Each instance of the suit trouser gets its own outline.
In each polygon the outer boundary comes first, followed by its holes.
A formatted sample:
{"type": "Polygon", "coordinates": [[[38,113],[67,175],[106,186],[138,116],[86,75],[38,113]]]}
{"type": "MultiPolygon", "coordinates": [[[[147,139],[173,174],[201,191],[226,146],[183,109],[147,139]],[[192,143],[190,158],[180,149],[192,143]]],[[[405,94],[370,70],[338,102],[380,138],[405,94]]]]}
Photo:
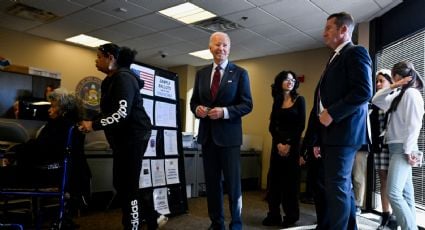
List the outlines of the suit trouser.
{"type": "Polygon", "coordinates": [[[320,151],[324,152],[323,163],[324,169],[325,187],[326,205],[327,205],[330,223],[330,229],[340,230],[342,229],[353,230],[357,230],[356,217],[356,209],[352,187],[352,182],[351,178],[352,174],[352,169],[354,161],[355,155],[360,146],[322,146],[320,151]]]}
{"type": "Polygon", "coordinates": [[[325,188],[325,179],[324,174],[325,176],[323,161],[321,157],[317,159],[312,159],[308,162],[309,166],[308,165],[309,174],[314,175],[311,179],[313,190],[313,195],[315,206],[317,222],[317,230],[325,230],[329,229],[330,224],[329,220],[329,216],[327,206],[325,188]]]}
{"type": "Polygon", "coordinates": [[[223,174],[228,193],[230,213],[232,218],[230,225],[230,229],[242,229],[241,213],[242,207],[241,178],[240,167],[240,146],[232,147],[221,147],[214,144],[212,140],[208,140],[202,147],[204,171],[205,177],[207,198],[208,210],[209,216],[212,222],[212,227],[215,229],[225,229],[224,222],[223,195],[222,174],[223,174]]]}

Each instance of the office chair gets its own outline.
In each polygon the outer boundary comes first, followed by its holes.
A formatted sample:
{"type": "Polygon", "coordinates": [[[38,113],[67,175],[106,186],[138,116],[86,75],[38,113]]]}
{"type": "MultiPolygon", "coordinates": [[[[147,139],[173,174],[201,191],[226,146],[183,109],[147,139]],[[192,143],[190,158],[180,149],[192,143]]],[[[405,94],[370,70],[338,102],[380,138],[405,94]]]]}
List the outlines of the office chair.
{"type": "MultiPolygon", "coordinates": [[[[64,218],[65,206],[65,190],[68,180],[69,161],[71,156],[73,134],[74,132],[74,126],[71,126],[68,131],[66,144],[64,149],[65,153],[64,161],[59,164],[52,164],[47,166],[47,169],[62,169],[62,172],[60,180],[59,185],[55,190],[43,188],[44,187],[18,188],[4,188],[0,188],[0,197],[7,199],[13,197],[29,197],[38,199],[44,197],[55,197],[59,198],[59,211],[56,222],[51,229],[61,229],[64,218]]],[[[42,221],[40,220],[41,216],[37,213],[36,228],[37,230],[41,228],[42,221]]],[[[8,226],[18,226],[23,227],[19,224],[0,224],[0,228],[8,226]]],[[[39,212],[38,208],[36,212],[39,212]]]]}
{"type": "Polygon", "coordinates": [[[26,129],[19,123],[12,120],[0,120],[0,140],[2,141],[16,143],[23,143],[27,142],[30,138],[30,137],[26,129]]]}

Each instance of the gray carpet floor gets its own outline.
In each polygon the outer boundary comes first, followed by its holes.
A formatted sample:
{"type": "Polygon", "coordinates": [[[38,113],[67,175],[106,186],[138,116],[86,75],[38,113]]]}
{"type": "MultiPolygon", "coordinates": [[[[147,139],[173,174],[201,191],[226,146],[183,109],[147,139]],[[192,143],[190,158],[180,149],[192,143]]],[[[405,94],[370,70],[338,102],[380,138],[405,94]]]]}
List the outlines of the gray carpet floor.
{"type": "MultiPolygon", "coordinates": [[[[207,213],[206,197],[188,198],[188,204],[189,208],[188,213],[169,218],[168,223],[161,229],[166,230],[203,230],[209,228],[210,222],[207,213]]],[[[273,229],[280,229],[277,227],[267,227],[260,225],[267,212],[267,205],[264,199],[264,191],[249,191],[243,193],[243,213],[242,213],[244,228],[246,230],[273,229]]],[[[83,214],[79,217],[75,218],[75,222],[79,224],[81,230],[109,230],[122,229],[120,222],[121,214],[120,209],[109,209],[111,210],[92,212],[83,214]]],[[[301,204],[301,216],[295,227],[289,229],[295,230],[314,229],[316,219],[313,205],[301,204]]],[[[371,214],[361,214],[358,218],[358,226],[360,230],[371,230],[377,228],[379,220],[378,216],[371,214]]],[[[227,207],[228,207],[227,200],[225,203],[225,217],[227,225],[230,217],[227,207]]]]}

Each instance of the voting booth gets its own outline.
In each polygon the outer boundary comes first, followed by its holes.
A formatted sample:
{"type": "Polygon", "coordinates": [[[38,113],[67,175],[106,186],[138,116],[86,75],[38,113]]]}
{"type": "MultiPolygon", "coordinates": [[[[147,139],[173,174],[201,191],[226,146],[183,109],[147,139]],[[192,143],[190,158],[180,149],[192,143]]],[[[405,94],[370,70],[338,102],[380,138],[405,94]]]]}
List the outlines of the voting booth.
{"type": "Polygon", "coordinates": [[[178,84],[177,74],[171,72],[137,63],[133,63],[130,67],[144,82],[144,87],[141,91],[144,99],[143,101],[145,109],[149,116],[153,125],[152,133],[148,145],[142,165],[142,169],[139,186],[142,189],[153,188],[153,193],[155,209],[162,214],[174,214],[185,213],[188,209],[187,205],[186,188],[184,168],[184,157],[182,144],[181,125],[178,84]]]}

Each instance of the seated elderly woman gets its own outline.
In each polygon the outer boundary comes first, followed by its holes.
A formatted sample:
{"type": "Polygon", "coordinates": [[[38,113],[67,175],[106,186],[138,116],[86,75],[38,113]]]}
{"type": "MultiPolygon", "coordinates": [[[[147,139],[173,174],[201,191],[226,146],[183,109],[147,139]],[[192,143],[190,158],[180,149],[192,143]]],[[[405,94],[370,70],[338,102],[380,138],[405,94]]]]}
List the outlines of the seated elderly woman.
{"type": "MultiPolygon", "coordinates": [[[[63,159],[65,154],[64,149],[67,139],[68,131],[71,126],[76,125],[81,118],[81,103],[74,95],[67,93],[67,91],[63,89],[57,89],[48,95],[48,100],[51,104],[48,112],[49,118],[45,126],[40,129],[36,138],[22,145],[17,146],[15,150],[17,155],[18,164],[28,164],[33,165],[48,164],[53,162],[57,162],[63,159]]],[[[74,148],[73,154],[79,155],[83,154],[83,147],[84,135],[78,132],[74,133],[73,150],[74,148]]]]}
{"type": "MultiPolygon", "coordinates": [[[[63,89],[59,88],[50,93],[47,98],[51,105],[48,111],[49,117],[48,121],[39,131],[37,137],[23,144],[15,146],[13,150],[15,153],[10,161],[12,164],[7,167],[3,167],[10,173],[3,173],[1,181],[2,186],[13,186],[28,185],[37,186],[41,184],[59,182],[59,175],[48,170],[53,169],[62,162],[65,156],[65,147],[70,127],[76,125],[82,116],[82,108],[80,100],[76,97],[63,89]]],[[[73,133],[71,155],[69,163],[69,173],[67,190],[71,195],[71,197],[79,197],[89,194],[91,174],[84,153],[84,134],[75,129],[73,133]]]]}

